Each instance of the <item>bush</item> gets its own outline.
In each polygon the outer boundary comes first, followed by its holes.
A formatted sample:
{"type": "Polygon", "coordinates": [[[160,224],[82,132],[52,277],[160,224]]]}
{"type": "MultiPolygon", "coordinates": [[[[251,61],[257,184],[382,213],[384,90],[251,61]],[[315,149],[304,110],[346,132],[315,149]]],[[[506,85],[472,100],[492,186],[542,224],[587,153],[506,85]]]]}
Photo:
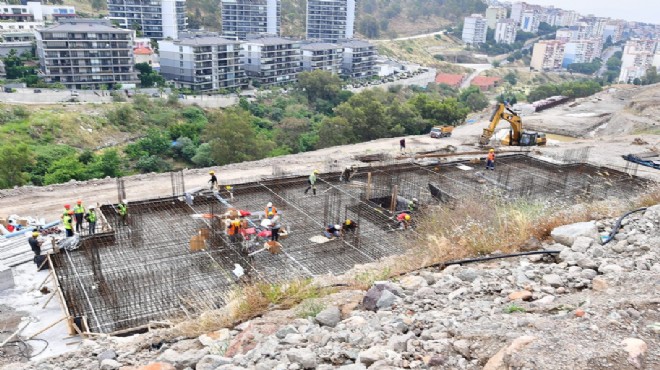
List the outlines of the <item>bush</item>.
{"type": "Polygon", "coordinates": [[[167,162],[161,158],[154,155],[145,155],[140,158],[135,165],[135,168],[139,170],[143,173],[156,172],[163,172],[171,170],[171,165],[167,162]]]}

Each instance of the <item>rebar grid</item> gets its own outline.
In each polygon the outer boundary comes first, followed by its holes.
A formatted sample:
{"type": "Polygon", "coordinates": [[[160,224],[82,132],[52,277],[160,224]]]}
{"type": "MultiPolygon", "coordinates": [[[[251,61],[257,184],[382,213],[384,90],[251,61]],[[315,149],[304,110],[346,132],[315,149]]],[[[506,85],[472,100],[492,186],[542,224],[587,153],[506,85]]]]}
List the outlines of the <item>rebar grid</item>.
{"type": "MultiPolygon", "coordinates": [[[[175,316],[194,315],[204,310],[223,307],[229,294],[241,282],[232,272],[238,263],[245,271],[248,281],[272,282],[346,272],[354,266],[404,252],[405,233],[398,233],[389,202],[398,196],[408,200],[416,197],[423,204],[440,204],[429,191],[429,184],[435,184],[456,200],[490,192],[505,197],[533,197],[553,199],[618,195],[641,189],[643,181],[618,171],[582,164],[556,165],[520,155],[498,158],[496,171],[486,171],[468,162],[423,166],[411,163],[400,163],[387,166],[359,168],[350,183],[340,183],[340,172],[322,173],[317,184],[317,194],[303,192],[308,186],[306,176],[285,177],[234,185],[233,200],[223,193],[199,192],[189,204],[175,196],[129,203],[128,226],[122,223],[113,205],[102,206],[100,211],[114,229],[110,232],[83,238],[80,249],[54,255],[54,264],[72,317],[87,316],[91,331],[108,333],[147,324],[151,320],[162,320],[175,316]],[[289,236],[282,240],[283,254],[263,252],[247,255],[262,247],[265,240],[252,235],[248,241],[231,242],[225,232],[225,224],[219,219],[230,207],[251,212],[251,226],[260,226],[259,215],[270,201],[276,206],[289,236]],[[313,238],[322,235],[325,225],[340,223],[348,218],[359,224],[357,233],[319,244],[313,238]],[[205,250],[191,252],[191,238],[205,231],[207,235],[205,250]],[[458,169],[457,164],[473,167],[468,171],[458,169]]],[[[174,195],[183,187],[183,181],[173,177],[174,195]]]]}

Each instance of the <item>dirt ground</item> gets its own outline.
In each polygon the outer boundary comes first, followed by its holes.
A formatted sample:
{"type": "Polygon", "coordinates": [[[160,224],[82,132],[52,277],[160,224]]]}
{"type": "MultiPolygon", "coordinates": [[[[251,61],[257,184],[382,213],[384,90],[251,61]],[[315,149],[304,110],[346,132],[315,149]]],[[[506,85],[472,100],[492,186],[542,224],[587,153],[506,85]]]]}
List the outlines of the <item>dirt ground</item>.
{"type": "MultiPolygon", "coordinates": [[[[579,101],[579,105],[573,108],[565,105],[536,114],[523,117],[524,127],[552,134],[566,135],[581,139],[564,138],[560,141],[551,138],[547,146],[534,151],[540,157],[558,155],[569,149],[590,147],[589,163],[625,170],[627,162],[620,157],[624,154],[649,152],[660,150],[660,136],[652,131],[659,123],[658,119],[650,115],[660,104],[660,85],[647,87],[619,87],[579,101]],[[632,145],[634,138],[641,138],[646,145],[632,145]],[[638,135],[632,135],[636,132],[652,132],[638,135]]],[[[306,175],[314,169],[320,169],[322,178],[323,172],[340,170],[344,166],[359,162],[353,158],[357,155],[383,153],[393,157],[399,155],[399,138],[388,138],[358,144],[328,148],[316,151],[223,166],[214,168],[221,184],[237,184],[283,173],[289,175],[306,175]]],[[[64,205],[80,199],[86,204],[118,202],[117,180],[108,178],[41,187],[29,186],[7,190],[0,190],[0,210],[3,215],[15,214],[57,220],[64,205]]],[[[436,150],[452,145],[460,151],[475,151],[479,135],[488,124],[489,112],[472,117],[477,122],[455,128],[452,138],[433,139],[425,135],[406,137],[408,153],[436,150]]],[[[127,198],[131,201],[171,195],[172,190],[170,173],[137,175],[124,178],[127,198]]],[[[208,169],[184,170],[186,190],[208,185],[208,169]]],[[[637,174],[660,182],[660,171],[640,166],[637,174]]],[[[509,129],[505,125],[497,128],[509,129]]]]}

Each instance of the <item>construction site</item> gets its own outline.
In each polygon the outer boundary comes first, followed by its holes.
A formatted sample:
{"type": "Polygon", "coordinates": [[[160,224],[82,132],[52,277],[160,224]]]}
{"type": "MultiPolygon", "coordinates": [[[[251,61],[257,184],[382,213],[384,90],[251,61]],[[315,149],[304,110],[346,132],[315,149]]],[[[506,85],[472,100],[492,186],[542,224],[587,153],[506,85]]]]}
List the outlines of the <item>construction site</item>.
{"type": "Polygon", "coordinates": [[[404,253],[412,230],[400,228],[395,215],[405,210],[414,198],[418,206],[411,213],[414,221],[428,207],[448,207],[464,199],[484,196],[508,199],[527,198],[570,203],[575,201],[630,195],[643,190],[648,181],[625,172],[587,164],[588,149],[580,149],[566,152],[551,162],[538,159],[526,153],[503,155],[498,159],[496,171],[485,171],[479,161],[395,160],[359,165],[349,181],[340,181],[341,168],[321,168],[316,185],[316,194],[303,192],[308,187],[307,176],[302,174],[287,174],[274,167],[272,176],[256,180],[233,183],[233,190],[186,189],[183,172],[171,174],[172,194],[167,197],[138,200],[120,178],[117,182],[118,199],[130,199],[128,223],[124,224],[118,215],[115,204],[105,204],[100,209],[100,233],[82,236],[77,249],[49,255],[65,309],[73,324],[83,331],[112,334],[127,334],[146,329],[151,323],[176,318],[192,317],[205,310],[220,308],[226,304],[231,292],[242,284],[261,282],[274,282],[341,274],[358,265],[377,261],[381,258],[404,253]],[[282,218],[281,250],[269,251],[264,248],[265,239],[259,236],[265,205],[271,201],[282,218]],[[238,210],[251,232],[239,241],[230,239],[226,232],[226,216],[238,210]],[[343,223],[347,218],[358,224],[356,231],[333,239],[322,237],[326,226],[343,223]]]}

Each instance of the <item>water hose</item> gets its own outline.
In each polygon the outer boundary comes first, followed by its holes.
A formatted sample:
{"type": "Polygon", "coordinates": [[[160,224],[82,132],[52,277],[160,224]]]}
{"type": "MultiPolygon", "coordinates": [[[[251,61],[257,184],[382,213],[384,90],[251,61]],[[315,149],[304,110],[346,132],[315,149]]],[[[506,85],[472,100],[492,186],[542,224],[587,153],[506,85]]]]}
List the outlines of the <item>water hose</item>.
{"type": "Polygon", "coordinates": [[[606,244],[612,240],[617,233],[621,226],[622,220],[629,215],[637,212],[644,211],[648,208],[645,207],[643,208],[637,209],[626,213],[622,216],[619,218],[614,227],[608,236],[602,239],[603,243],[603,245],[606,244]]]}

